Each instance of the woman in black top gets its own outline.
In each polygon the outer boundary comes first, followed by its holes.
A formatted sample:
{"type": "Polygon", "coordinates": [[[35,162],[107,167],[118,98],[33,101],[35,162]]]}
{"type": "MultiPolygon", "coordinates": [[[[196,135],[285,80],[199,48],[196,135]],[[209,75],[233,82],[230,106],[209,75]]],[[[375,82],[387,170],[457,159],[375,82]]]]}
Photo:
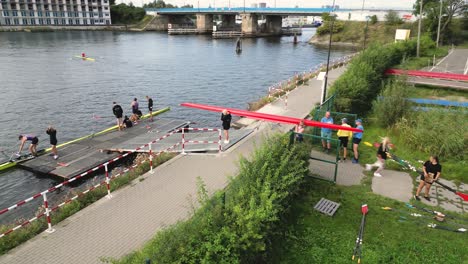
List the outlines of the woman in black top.
{"type": "Polygon", "coordinates": [[[228,110],[224,109],[221,116],[222,124],[225,136],[225,138],[224,143],[227,144],[229,143],[229,133],[228,131],[230,128],[232,117],[228,110]]]}
{"type": "Polygon", "coordinates": [[[51,151],[52,152],[54,156],[53,157],[54,159],[58,159],[58,152],[56,146],[58,142],[57,138],[56,136],[57,132],[55,128],[51,126],[50,125],[46,131],[46,132],[49,136],[50,137],[51,151]]]}
{"type": "Polygon", "coordinates": [[[440,177],[442,167],[439,163],[438,157],[436,156],[431,156],[428,161],[425,162],[423,166],[423,172],[420,177],[420,183],[414,197],[416,200],[420,200],[419,195],[423,187],[425,186],[425,193],[424,198],[429,201],[430,201],[429,194],[430,188],[434,181],[437,181],[440,177]]]}

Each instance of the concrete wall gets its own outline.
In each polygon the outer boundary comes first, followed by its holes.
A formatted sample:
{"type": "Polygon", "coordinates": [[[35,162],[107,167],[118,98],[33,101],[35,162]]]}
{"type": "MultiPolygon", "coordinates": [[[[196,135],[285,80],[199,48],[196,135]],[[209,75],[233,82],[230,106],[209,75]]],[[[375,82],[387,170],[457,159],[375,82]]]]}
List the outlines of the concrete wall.
{"type": "Polygon", "coordinates": [[[151,23],[147,25],[146,30],[149,31],[167,31],[168,29],[168,25],[171,24],[172,28],[189,27],[191,26],[192,21],[187,16],[183,15],[156,15],[154,19],[151,23]]]}
{"type": "Polygon", "coordinates": [[[213,30],[213,15],[209,14],[197,14],[196,19],[196,26],[198,30],[199,33],[203,33],[212,32],[213,30]]]}
{"type": "Polygon", "coordinates": [[[241,15],[242,17],[242,32],[243,32],[248,35],[254,35],[257,33],[258,21],[258,16],[255,14],[246,13],[241,15]]]}
{"type": "Polygon", "coordinates": [[[236,26],[236,15],[222,15],[222,22],[221,26],[224,28],[235,28],[236,26]]]}

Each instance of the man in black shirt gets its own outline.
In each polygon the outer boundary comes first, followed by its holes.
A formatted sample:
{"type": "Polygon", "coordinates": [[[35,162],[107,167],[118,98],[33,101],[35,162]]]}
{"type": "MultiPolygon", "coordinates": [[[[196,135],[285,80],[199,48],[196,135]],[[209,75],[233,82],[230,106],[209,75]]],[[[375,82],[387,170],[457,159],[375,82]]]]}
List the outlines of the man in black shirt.
{"type": "Polygon", "coordinates": [[[420,177],[420,183],[414,197],[416,200],[420,200],[419,195],[421,191],[424,186],[426,187],[424,198],[429,201],[430,201],[429,194],[430,188],[434,181],[438,180],[440,177],[442,167],[439,163],[438,157],[436,156],[431,156],[428,161],[425,162],[423,166],[423,172],[420,177]]]}
{"type": "Polygon", "coordinates": [[[112,107],[113,113],[117,119],[117,124],[119,132],[121,130],[123,126],[122,121],[123,111],[122,107],[115,102],[113,102],[113,109],[112,107]]]}
{"type": "Polygon", "coordinates": [[[148,108],[150,116],[150,120],[153,121],[153,114],[152,116],[153,108],[153,99],[151,97],[147,96],[146,97],[147,101],[148,99],[148,108]]]}

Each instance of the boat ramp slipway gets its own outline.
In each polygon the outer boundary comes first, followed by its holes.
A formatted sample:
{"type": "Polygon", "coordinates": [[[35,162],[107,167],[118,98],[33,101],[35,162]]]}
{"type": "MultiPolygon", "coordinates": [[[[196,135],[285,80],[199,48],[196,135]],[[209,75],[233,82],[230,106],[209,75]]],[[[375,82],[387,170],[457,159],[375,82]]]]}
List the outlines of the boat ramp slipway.
{"type": "Polygon", "coordinates": [[[30,160],[25,161],[17,164],[22,168],[41,174],[49,175],[61,178],[65,180],[70,179],[80,174],[97,170],[100,165],[118,158],[122,152],[151,152],[155,153],[162,152],[169,149],[173,152],[219,152],[227,149],[251,133],[251,129],[230,130],[230,141],[226,145],[221,137],[221,130],[217,128],[190,128],[191,121],[158,118],[151,122],[143,120],[133,127],[119,131],[113,129],[104,133],[98,133],[80,140],[75,140],[59,147],[59,152],[60,156],[59,160],[52,159],[49,155],[45,154],[30,160]],[[138,148],[146,143],[147,147],[138,148]]]}

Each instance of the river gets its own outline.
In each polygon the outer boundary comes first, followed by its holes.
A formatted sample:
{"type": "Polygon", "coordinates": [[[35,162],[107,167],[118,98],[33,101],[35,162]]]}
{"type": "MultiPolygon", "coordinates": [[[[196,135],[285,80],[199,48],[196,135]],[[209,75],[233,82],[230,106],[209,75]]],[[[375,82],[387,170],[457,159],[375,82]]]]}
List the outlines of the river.
{"type": "MultiPolygon", "coordinates": [[[[94,32],[90,31],[33,33],[19,32],[0,33],[0,122],[0,147],[5,158],[16,151],[19,133],[32,133],[39,137],[39,148],[48,147],[48,138],[44,131],[49,124],[57,127],[59,143],[86,135],[114,124],[111,110],[113,101],[117,101],[124,107],[124,111],[129,111],[131,100],[136,96],[144,107],[146,104],[144,97],[149,94],[155,100],[155,108],[172,107],[161,117],[189,120],[210,126],[219,125],[218,116],[211,113],[182,108],[177,105],[182,102],[194,102],[246,109],[248,103],[267,94],[268,87],[297,73],[308,70],[326,60],[327,50],[309,45],[306,41],[315,33],[315,29],[305,29],[296,46],[292,44],[293,37],[284,37],[243,39],[243,54],[235,54],[235,39],[212,39],[208,36],[169,36],[163,33],[94,32]],[[74,58],[82,53],[97,60],[93,62],[74,58]],[[98,120],[92,116],[103,117],[98,120]]],[[[55,180],[18,169],[0,173],[0,210],[56,184],[55,180]]],[[[31,203],[17,213],[12,211],[0,217],[0,223],[24,212],[34,211],[41,204],[31,203]]],[[[333,50],[332,59],[349,54],[350,50],[333,50]]]]}

